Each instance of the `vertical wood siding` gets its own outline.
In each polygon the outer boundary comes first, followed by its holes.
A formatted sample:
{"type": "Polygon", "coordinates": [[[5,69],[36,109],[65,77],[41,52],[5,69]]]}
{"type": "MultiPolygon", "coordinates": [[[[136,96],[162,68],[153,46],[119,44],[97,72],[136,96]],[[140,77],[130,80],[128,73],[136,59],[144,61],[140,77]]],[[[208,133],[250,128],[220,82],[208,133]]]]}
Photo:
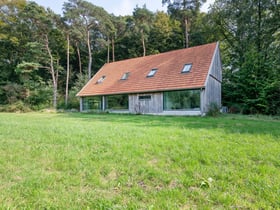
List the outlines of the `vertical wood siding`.
{"type": "Polygon", "coordinates": [[[222,68],[221,64],[219,48],[217,44],[217,46],[210,68],[206,83],[205,88],[206,89],[201,92],[201,96],[202,110],[204,113],[208,111],[209,105],[212,103],[216,103],[220,108],[222,104],[221,99],[221,92],[222,72],[222,68]]]}
{"type": "Polygon", "coordinates": [[[129,112],[132,113],[159,113],[163,112],[163,94],[161,93],[147,93],[145,94],[135,94],[129,95],[129,112]],[[151,99],[149,99],[139,100],[139,96],[151,96],[151,99]]]}

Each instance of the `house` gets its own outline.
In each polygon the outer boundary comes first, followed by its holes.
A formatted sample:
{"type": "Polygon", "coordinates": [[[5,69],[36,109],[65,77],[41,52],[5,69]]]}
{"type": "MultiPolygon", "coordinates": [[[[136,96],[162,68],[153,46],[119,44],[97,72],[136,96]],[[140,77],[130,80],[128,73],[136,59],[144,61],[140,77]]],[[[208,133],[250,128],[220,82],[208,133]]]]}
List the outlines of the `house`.
{"type": "Polygon", "coordinates": [[[203,45],[185,49],[176,50],[159,54],[136,58],[105,64],[83,88],[77,95],[80,99],[80,111],[87,111],[94,110],[124,113],[142,113],[166,115],[202,115],[206,113],[211,103],[221,106],[221,93],[222,71],[219,47],[219,43],[211,43],[203,45]]]}

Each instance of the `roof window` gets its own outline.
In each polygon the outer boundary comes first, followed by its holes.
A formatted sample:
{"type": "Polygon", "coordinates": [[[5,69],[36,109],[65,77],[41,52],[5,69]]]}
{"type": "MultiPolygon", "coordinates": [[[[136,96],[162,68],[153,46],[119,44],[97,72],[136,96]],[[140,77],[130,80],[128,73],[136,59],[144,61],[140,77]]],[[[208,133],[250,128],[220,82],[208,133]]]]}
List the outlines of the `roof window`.
{"type": "Polygon", "coordinates": [[[97,79],[99,80],[95,83],[99,84],[103,82],[105,80],[106,76],[103,75],[100,79],[97,79]]]}
{"type": "Polygon", "coordinates": [[[191,68],[192,68],[192,64],[185,64],[183,69],[182,69],[181,73],[186,73],[190,72],[191,68]]]}
{"type": "Polygon", "coordinates": [[[124,73],[121,79],[122,80],[127,80],[129,76],[130,72],[125,72],[127,73],[124,73]]]}
{"type": "Polygon", "coordinates": [[[156,73],[158,69],[152,69],[147,76],[148,77],[153,77],[156,73]]]}

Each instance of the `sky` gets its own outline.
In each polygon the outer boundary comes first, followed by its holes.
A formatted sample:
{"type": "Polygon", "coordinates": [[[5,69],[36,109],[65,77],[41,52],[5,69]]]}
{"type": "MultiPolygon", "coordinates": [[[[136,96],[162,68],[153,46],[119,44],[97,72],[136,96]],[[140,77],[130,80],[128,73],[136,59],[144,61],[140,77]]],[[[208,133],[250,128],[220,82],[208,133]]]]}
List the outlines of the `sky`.
{"type": "MultiPolygon", "coordinates": [[[[137,4],[141,8],[145,3],[147,8],[148,9],[154,12],[159,11],[166,11],[166,7],[162,7],[162,5],[161,0],[86,0],[97,6],[103,7],[108,13],[112,13],[117,16],[120,15],[122,16],[127,15],[132,15],[133,11],[137,4]]],[[[34,1],[38,4],[42,6],[51,8],[54,12],[58,14],[62,14],[62,8],[63,2],[64,2],[68,0],[32,0],[34,1]]],[[[203,4],[202,11],[207,12],[207,10],[210,4],[214,2],[214,0],[207,0],[207,3],[203,4]]]]}

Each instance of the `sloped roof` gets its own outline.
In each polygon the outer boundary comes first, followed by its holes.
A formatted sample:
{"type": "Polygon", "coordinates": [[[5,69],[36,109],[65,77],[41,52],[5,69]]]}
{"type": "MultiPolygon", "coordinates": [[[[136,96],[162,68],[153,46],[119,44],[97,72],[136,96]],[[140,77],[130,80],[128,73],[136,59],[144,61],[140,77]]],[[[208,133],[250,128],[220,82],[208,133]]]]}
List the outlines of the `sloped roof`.
{"type": "Polygon", "coordinates": [[[77,95],[81,97],[84,96],[109,95],[113,94],[136,93],[153,92],[171,90],[201,88],[205,87],[205,83],[214,53],[218,43],[212,43],[185,49],[177,50],[164,53],[131,59],[105,64],[84,87],[77,95]],[[189,73],[180,73],[186,64],[193,64],[189,73]],[[157,69],[156,74],[152,77],[146,77],[152,69],[157,69]],[[129,72],[128,78],[126,80],[122,80],[123,75],[128,72],[129,72]]]}

